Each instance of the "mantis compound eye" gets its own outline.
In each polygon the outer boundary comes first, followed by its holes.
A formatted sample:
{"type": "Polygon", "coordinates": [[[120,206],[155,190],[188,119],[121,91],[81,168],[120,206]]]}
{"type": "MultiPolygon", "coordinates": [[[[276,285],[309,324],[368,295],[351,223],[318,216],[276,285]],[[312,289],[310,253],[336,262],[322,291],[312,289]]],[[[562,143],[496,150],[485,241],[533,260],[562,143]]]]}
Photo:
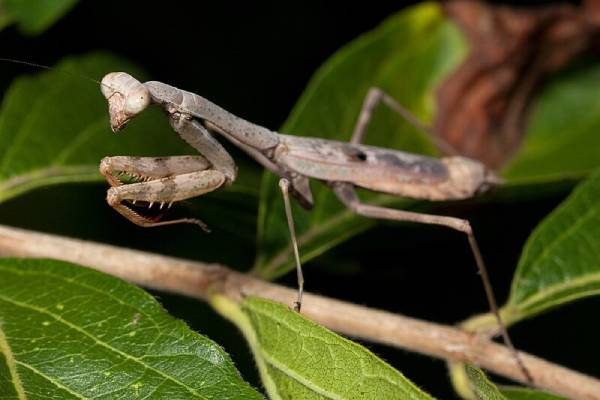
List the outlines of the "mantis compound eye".
{"type": "Polygon", "coordinates": [[[128,93],[126,98],[125,105],[125,113],[131,116],[130,118],[138,114],[146,108],[150,103],[150,95],[148,91],[144,86],[140,84],[133,92],[128,93]]]}
{"type": "Polygon", "coordinates": [[[114,72],[106,75],[101,82],[101,90],[104,96],[108,101],[111,127],[114,132],[121,130],[127,123],[130,120],[146,108],[150,103],[151,97],[144,85],[127,73],[121,72],[114,72]]]}

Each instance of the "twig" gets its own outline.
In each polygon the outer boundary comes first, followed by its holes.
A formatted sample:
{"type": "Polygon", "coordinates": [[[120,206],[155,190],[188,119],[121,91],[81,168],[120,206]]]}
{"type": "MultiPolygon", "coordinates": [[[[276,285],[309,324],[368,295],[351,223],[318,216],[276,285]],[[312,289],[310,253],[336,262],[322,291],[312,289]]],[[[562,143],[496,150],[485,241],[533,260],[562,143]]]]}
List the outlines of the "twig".
{"type": "MultiPolygon", "coordinates": [[[[190,261],[112,246],[24,230],[0,225],[0,256],[39,257],[59,259],[84,265],[147,287],[182,294],[195,298],[206,299],[214,289],[238,302],[244,295],[255,295],[291,304],[295,298],[296,291],[233,271],[223,266],[190,261]]],[[[523,378],[510,351],[504,346],[479,336],[455,328],[356,305],[308,293],[304,296],[303,315],[331,329],[350,336],[402,348],[436,357],[454,361],[468,361],[497,374],[522,382],[523,378]]],[[[600,400],[600,380],[577,372],[520,351],[519,353],[532,376],[537,387],[574,399],[600,400]]]]}

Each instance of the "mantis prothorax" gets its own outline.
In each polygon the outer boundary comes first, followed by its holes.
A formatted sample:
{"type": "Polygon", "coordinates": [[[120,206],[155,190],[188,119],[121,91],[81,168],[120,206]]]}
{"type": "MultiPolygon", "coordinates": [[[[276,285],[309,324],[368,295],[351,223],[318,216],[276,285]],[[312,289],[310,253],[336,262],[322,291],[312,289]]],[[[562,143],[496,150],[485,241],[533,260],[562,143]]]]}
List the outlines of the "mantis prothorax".
{"type": "Polygon", "coordinates": [[[376,206],[362,203],[355,191],[356,187],[411,198],[431,200],[454,200],[470,198],[498,184],[500,180],[480,162],[459,156],[444,157],[439,159],[361,144],[373,110],[380,101],[395,110],[417,126],[426,129],[417,119],[387,94],[373,87],[368,93],[349,143],[316,138],[284,135],[239,118],[200,96],[156,81],[141,83],[127,73],[115,72],[105,76],[100,87],[108,100],[112,131],[118,131],[153,102],[164,109],[174,130],[201,154],[194,156],[150,158],[128,157],[105,157],[99,169],[111,185],[107,195],[107,202],[128,219],[141,226],[153,226],[185,222],[204,224],[194,219],[159,221],[134,211],[127,203],[166,204],[201,195],[232,183],[236,177],[235,162],[212,134],[220,134],[279,177],[296,261],[299,289],[295,309],[300,311],[303,288],[303,280],[289,201],[288,191],[307,209],[314,205],[308,178],[321,180],[328,184],[342,203],[359,215],[380,219],[407,221],[445,226],[466,234],[480,274],[490,308],[496,318],[505,343],[514,352],[516,365],[530,382],[531,377],[514,348],[500,315],[488,274],[470,224],[467,220],[448,216],[425,214],[376,206]],[[125,184],[117,177],[123,173],[138,179],[137,183],[125,184]]]}

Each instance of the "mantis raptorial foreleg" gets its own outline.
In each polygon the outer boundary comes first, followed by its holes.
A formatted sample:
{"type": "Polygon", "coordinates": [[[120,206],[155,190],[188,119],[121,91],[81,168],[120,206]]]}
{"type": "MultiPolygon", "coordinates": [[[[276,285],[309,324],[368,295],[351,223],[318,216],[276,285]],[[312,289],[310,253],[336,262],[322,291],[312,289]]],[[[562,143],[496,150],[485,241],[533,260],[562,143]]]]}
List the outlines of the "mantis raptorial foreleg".
{"type": "MultiPolygon", "coordinates": [[[[107,201],[110,206],[134,223],[144,227],[151,227],[183,223],[190,223],[198,225],[208,232],[207,226],[199,219],[186,218],[163,221],[157,220],[162,216],[150,217],[143,214],[139,207],[135,211],[132,206],[142,202],[150,208],[156,203],[160,210],[166,204],[170,207],[172,203],[203,195],[235,180],[237,169],[233,160],[219,142],[201,125],[184,114],[174,112],[169,115],[170,125],[186,142],[202,153],[198,156],[148,157],[129,157],[123,156],[107,157],[101,161],[100,170],[112,187],[107,191],[107,201]],[[124,175],[142,182],[126,183],[119,179],[124,175]]],[[[118,105],[122,103],[121,98],[113,96],[109,100],[111,108],[111,119],[116,115],[123,115],[123,108],[118,105]]],[[[133,94],[143,97],[149,95],[134,84],[133,94]]]]}
{"type": "Polygon", "coordinates": [[[235,179],[237,174],[237,168],[234,161],[230,155],[224,148],[208,131],[208,130],[197,121],[191,118],[191,116],[176,112],[169,114],[169,120],[172,127],[179,135],[186,142],[197,150],[200,154],[206,158],[212,168],[222,172],[225,177],[228,184],[232,183],[235,179]]]}
{"type": "Polygon", "coordinates": [[[109,202],[120,212],[138,224],[138,216],[132,216],[122,202],[137,197],[151,202],[159,188],[168,178],[179,183],[166,197],[177,199],[176,190],[181,190],[188,197],[205,193],[230,184],[236,177],[235,164],[224,148],[211,136],[219,133],[267,168],[279,175],[298,273],[299,293],[296,308],[300,309],[303,286],[303,280],[288,192],[293,194],[303,206],[310,207],[313,201],[308,178],[320,180],[329,184],[343,203],[358,214],[375,218],[443,225],[467,234],[474,257],[481,274],[491,310],[495,314],[505,341],[515,355],[516,364],[530,381],[530,376],[514,349],[499,315],[485,266],[468,221],[451,217],[416,213],[373,206],[360,202],[355,192],[356,187],[398,196],[429,200],[458,200],[472,197],[499,183],[499,179],[481,163],[475,160],[456,156],[437,159],[395,150],[361,144],[374,108],[380,101],[396,111],[414,125],[428,133],[444,152],[454,154],[453,150],[409,112],[392,98],[378,89],[371,89],[367,95],[350,143],[314,137],[304,137],[281,134],[239,118],[201,96],[156,81],[141,83],[126,73],[110,73],[102,80],[102,91],[108,100],[113,130],[118,131],[152,102],[165,110],[175,131],[201,154],[210,165],[206,170],[130,185],[126,191],[121,187],[114,187],[108,190],[116,195],[109,202]],[[196,185],[190,180],[198,180],[196,185]]]}
{"type": "Polygon", "coordinates": [[[197,219],[186,218],[163,221],[158,221],[154,218],[146,216],[133,209],[133,205],[140,209],[144,207],[152,208],[153,204],[161,210],[166,204],[169,208],[172,203],[201,195],[213,191],[222,185],[227,179],[220,171],[206,169],[209,165],[204,157],[200,156],[148,157],[134,157],[118,156],[116,157],[106,157],[102,160],[100,170],[112,187],[107,192],[107,203],[121,214],[136,224],[145,227],[149,227],[182,223],[189,223],[196,224],[207,230],[206,224],[197,219]],[[121,181],[124,175],[140,182],[125,184],[121,181]]]}
{"type": "Polygon", "coordinates": [[[186,154],[185,156],[158,157],[144,157],[122,156],[106,157],[100,161],[100,172],[112,186],[120,186],[124,183],[119,179],[119,175],[127,175],[132,178],[147,181],[153,179],[158,179],[181,174],[207,170],[211,165],[204,156],[200,155],[191,156],[186,154]]]}

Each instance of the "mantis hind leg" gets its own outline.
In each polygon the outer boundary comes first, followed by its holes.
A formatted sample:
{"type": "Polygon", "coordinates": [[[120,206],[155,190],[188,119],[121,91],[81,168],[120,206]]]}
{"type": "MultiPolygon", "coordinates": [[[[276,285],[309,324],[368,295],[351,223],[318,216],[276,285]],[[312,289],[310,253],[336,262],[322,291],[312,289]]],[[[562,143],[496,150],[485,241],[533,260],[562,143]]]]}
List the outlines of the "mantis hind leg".
{"type": "Polygon", "coordinates": [[[445,226],[466,234],[483,284],[490,309],[496,319],[504,342],[513,354],[517,366],[529,382],[533,381],[531,375],[520,357],[511,340],[506,327],[500,315],[499,310],[486,267],[469,221],[462,219],[452,217],[419,213],[376,206],[363,203],[360,201],[353,185],[345,182],[332,182],[331,185],[336,195],[342,203],[357,214],[372,218],[421,223],[445,226]]]}
{"type": "Polygon", "coordinates": [[[448,143],[435,133],[435,131],[424,123],[416,116],[392,97],[379,88],[375,87],[371,87],[368,92],[363,101],[362,107],[355,126],[350,143],[355,144],[361,144],[366,136],[368,125],[372,117],[373,112],[377,105],[381,102],[397,113],[414,126],[428,135],[430,139],[434,142],[439,149],[446,154],[453,155],[458,155],[457,151],[448,143]]]}

